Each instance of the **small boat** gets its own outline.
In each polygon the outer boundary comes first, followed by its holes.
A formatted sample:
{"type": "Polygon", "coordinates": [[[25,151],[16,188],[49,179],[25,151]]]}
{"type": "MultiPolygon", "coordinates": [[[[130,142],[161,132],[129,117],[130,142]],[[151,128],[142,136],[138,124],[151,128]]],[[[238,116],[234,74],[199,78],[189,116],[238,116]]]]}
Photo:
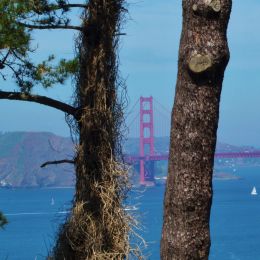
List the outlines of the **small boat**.
{"type": "Polygon", "coordinates": [[[52,198],[51,201],[51,205],[52,207],[55,203],[54,198],[52,198]]]}
{"type": "Polygon", "coordinates": [[[255,186],[254,186],[251,192],[251,195],[257,195],[257,192],[255,186]]]}

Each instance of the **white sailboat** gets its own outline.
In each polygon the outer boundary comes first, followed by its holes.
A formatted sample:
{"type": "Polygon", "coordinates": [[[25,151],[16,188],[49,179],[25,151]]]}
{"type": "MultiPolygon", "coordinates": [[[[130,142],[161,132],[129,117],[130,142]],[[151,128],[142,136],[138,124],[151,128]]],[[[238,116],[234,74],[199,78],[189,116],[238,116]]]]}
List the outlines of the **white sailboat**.
{"type": "Polygon", "coordinates": [[[55,203],[54,198],[52,198],[51,201],[51,205],[52,207],[55,203]]]}
{"type": "Polygon", "coordinates": [[[251,195],[257,195],[256,187],[254,186],[251,192],[251,195]]]}

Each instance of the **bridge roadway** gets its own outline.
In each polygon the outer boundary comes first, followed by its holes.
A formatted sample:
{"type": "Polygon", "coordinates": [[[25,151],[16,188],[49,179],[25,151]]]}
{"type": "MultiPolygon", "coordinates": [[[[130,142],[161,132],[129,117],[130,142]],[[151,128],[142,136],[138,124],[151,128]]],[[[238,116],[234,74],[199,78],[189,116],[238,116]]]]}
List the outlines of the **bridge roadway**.
{"type": "MultiPolygon", "coordinates": [[[[130,155],[126,154],[125,156],[124,154],[124,160],[126,163],[133,164],[139,162],[140,160],[149,161],[155,161],[168,160],[169,154],[158,154],[142,156],[136,155],[130,155]]],[[[215,158],[256,158],[260,157],[260,151],[252,151],[250,152],[225,152],[215,153],[215,158]]]]}

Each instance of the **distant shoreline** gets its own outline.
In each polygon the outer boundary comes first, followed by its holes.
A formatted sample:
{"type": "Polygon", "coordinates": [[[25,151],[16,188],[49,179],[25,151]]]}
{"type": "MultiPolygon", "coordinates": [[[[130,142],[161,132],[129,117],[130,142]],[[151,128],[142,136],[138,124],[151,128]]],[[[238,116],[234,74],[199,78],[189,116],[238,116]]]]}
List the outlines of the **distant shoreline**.
{"type": "Polygon", "coordinates": [[[227,180],[240,180],[241,178],[241,177],[228,173],[222,172],[218,172],[220,173],[214,173],[213,176],[213,180],[224,180],[222,181],[227,180]]]}
{"type": "Polygon", "coordinates": [[[47,186],[46,187],[42,186],[0,186],[0,189],[75,189],[75,187],[73,186],[55,186],[51,187],[47,186]]]}
{"type": "MultiPolygon", "coordinates": [[[[9,186],[0,186],[0,189],[75,189],[75,186],[13,186],[7,185],[9,186]]],[[[213,180],[221,181],[236,180],[241,180],[242,178],[233,174],[224,172],[219,172],[217,173],[213,173],[213,180]]],[[[156,186],[160,185],[159,186],[167,184],[166,183],[167,178],[165,175],[164,177],[156,179],[156,186]]]]}

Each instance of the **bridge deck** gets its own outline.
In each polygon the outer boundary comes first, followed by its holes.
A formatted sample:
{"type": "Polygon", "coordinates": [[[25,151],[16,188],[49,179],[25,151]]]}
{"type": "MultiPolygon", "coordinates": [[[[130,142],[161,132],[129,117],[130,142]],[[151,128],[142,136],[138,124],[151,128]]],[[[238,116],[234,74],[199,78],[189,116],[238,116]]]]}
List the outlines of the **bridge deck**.
{"type": "MultiPolygon", "coordinates": [[[[147,161],[155,161],[168,160],[169,154],[158,154],[154,155],[148,155],[144,156],[134,155],[125,155],[124,158],[125,162],[130,164],[138,162],[142,160],[147,161]]],[[[252,152],[227,152],[215,153],[215,158],[259,158],[260,156],[260,151],[254,151],[252,152]]]]}

